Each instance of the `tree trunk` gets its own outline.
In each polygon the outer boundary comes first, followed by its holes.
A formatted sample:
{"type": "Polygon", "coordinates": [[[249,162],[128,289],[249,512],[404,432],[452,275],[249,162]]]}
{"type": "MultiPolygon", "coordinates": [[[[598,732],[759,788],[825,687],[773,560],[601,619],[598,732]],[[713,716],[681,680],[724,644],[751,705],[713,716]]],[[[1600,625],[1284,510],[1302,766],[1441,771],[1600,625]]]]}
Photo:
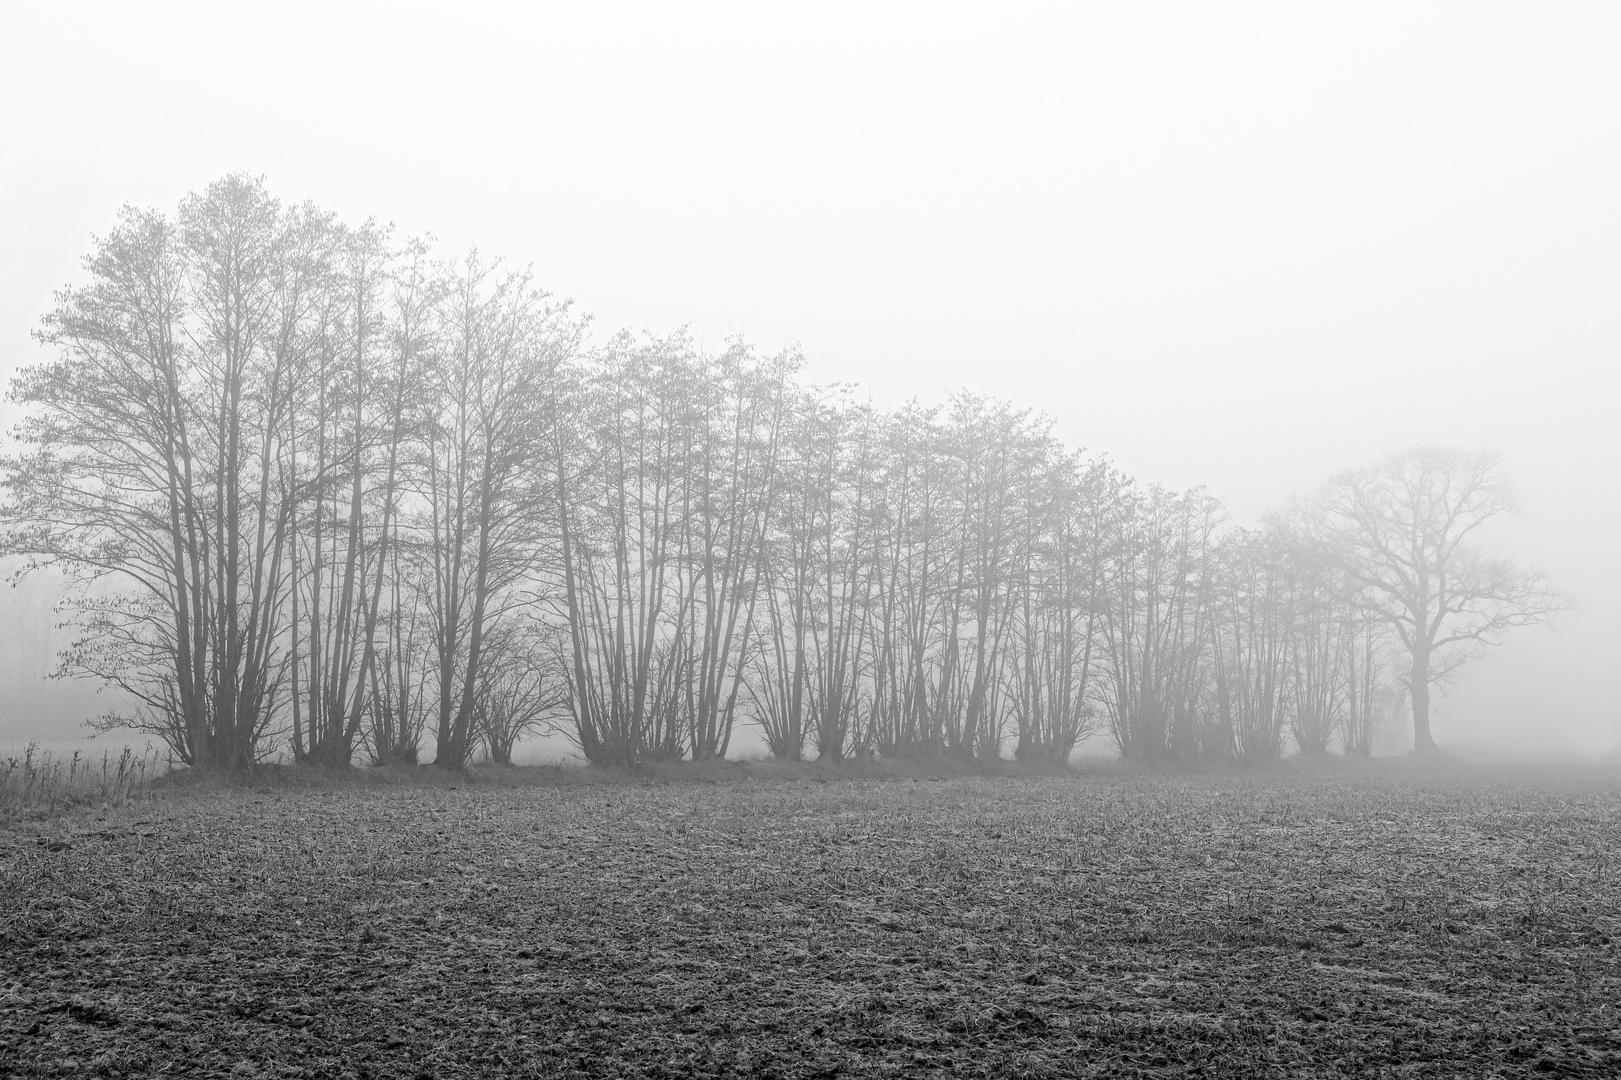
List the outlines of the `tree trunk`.
{"type": "Polygon", "coordinates": [[[1438,747],[1431,734],[1429,707],[1430,702],[1429,691],[1430,675],[1428,650],[1415,650],[1412,657],[1412,664],[1410,672],[1412,705],[1414,725],[1414,753],[1437,751],[1438,747]]]}

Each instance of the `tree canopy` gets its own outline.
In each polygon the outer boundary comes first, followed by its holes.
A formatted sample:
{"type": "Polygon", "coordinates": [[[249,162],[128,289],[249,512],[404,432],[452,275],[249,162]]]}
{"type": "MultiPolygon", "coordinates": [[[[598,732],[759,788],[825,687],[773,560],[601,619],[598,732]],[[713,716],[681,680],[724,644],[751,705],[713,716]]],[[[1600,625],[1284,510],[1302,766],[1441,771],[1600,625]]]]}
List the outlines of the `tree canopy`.
{"type": "Polygon", "coordinates": [[[1431,687],[1442,682],[1482,647],[1498,644],[1507,629],[1545,622],[1568,605],[1538,571],[1521,567],[1482,548],[1480,532],[1489,522],[1516,509],[1508,481],[1496,454],[1417,445],[1365,468],[1343,472],[1330,480],[1307,511],[1305,524],[1327,558],[1347,576],[1366,612],[1392,629],[1408,661],[1403,678],[1411,699],[1415,748],[1434,749],[1429,712],[1431,687]]]}

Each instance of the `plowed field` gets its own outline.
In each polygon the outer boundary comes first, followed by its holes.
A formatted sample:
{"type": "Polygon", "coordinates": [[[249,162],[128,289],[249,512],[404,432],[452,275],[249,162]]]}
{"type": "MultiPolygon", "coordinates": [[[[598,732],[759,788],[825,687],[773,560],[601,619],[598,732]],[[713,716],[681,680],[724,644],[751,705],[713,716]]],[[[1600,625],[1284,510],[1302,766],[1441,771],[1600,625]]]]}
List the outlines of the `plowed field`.
{"type": "Polygon", "coordinates": [[[725,781],[490,784],[171,791],[120,809],[14,822],[0,830],[0,1075],[308,1077],[658,1076],[978,1076],[1621,1075],[1621,885],[1617,884],[1621,793],[1603,780],[1518,780],[1460,769],[1440,775],[1076,776],[861,780],[743,771],[725,781]]]}

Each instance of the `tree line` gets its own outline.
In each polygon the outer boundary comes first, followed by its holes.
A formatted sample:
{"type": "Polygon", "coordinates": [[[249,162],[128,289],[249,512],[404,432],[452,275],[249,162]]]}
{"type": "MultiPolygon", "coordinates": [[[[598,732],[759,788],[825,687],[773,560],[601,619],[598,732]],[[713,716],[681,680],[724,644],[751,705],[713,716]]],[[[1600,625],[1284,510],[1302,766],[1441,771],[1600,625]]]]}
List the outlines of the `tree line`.
{"type": "Polygon", "coordinates": [[[779,759],[950,754],[1063,762],[1094,733],[1135,759],[1279,756],[1288,749],[1369,753],[1378,720],[1409,700],[1417,747],[1430,747],[1429,690],[1508,627],[1544,620],[1564,604],[1539,575],[1483,552],[1476,531],[1513,504],[1493,455],[1420,447],[1341,476],[1252,529],[1230,527],[1216,498],[1143,484],[1057,440],[1048,417],[970,393],[884,412],[844,388],[808,385],[796,350],[764,355],[740,339],[712,355],[683,333],[587,339],[587,321],[518,272],[476,252],[449,261],[373,222],[348,226],[312,204],[284,205],[256,179],[234,174],[185,199],[174,215],[128,208],[85,260],[86,283],[61,291],[38,336],[54,352],[13,380],[20,451],[5,461],[5,552],[67,572],[74,639],[59,670],[119,687],[129,705],[99,721],[154,733],[187,765],[231,769],[281,751],[321,764],[413,762],[428,743],[437,764],[458,769],[481,750],[504,762],[525,735],[560,729],[596,764],[724,757],[742,725],[753,725],[779,759]]]}

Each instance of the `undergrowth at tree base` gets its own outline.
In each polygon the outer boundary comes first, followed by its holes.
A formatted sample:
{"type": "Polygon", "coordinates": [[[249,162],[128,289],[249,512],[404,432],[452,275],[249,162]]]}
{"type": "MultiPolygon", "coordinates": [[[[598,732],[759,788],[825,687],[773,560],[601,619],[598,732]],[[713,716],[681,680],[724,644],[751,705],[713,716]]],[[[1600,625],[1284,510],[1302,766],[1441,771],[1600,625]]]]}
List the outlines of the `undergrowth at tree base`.
{"type": "Polygon", "coordinates": [[[308,1077],[661,1076],[1611,1076],[1621,1074],[1621,892],[1614,875],[1621,797],[1613,776],[1515,778],[1483,770],[1411,768],[1159,774],[1116,768],[1061,775],[860,776],[829,769],[715,765],[717,776],[669,783],[659,767],[628,776],[481,768],[436,779],[432,769],[359,782],[298,769],[257,774],[251,783],[171,779],[139,801],[0,827],[0,1075],[308,1077]]]}

